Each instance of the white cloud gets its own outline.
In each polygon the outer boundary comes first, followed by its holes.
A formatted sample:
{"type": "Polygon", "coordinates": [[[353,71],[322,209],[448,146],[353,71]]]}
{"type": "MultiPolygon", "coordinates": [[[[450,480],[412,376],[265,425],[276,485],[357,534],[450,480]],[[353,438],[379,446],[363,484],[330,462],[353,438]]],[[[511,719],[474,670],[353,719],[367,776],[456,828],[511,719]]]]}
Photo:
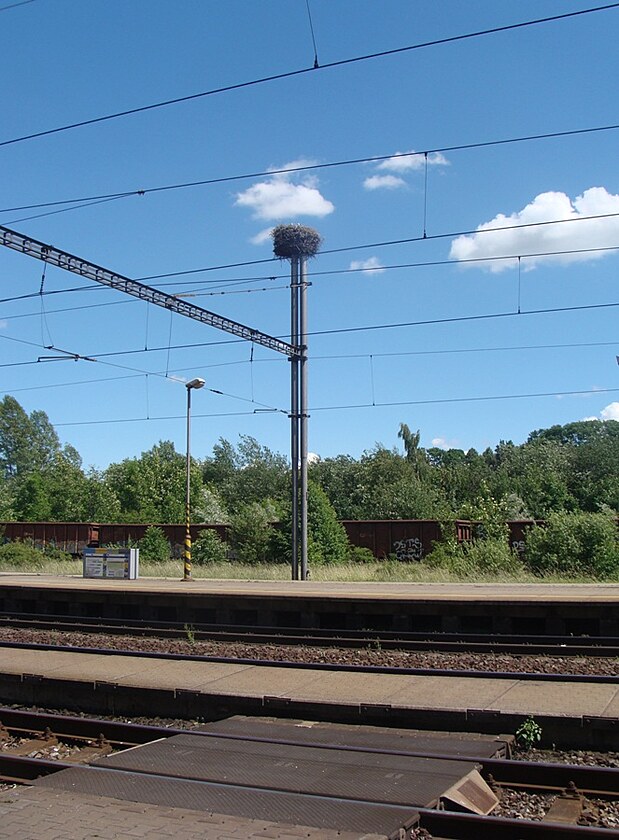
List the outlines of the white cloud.
{"type": "Polygon", "coordinates": [[[350,264],[350,270],[360,270],[370,274],[376,274],[384,272],[384,268],[377,257],[371,257],[365,260],[353,261],[350,264]]]}
{"type": "MultiPolygon", "coordinates": [[[[301,158],[288,162],[281,166],[272,166],[267,169],[272,172],[274,177],[279,177],[286,179],[295,174],[294,170],[301,168],[311,167],[316,165],[316,161],[311,159],[301,158]]],[[[304,173],[303,177],[308,177],[310,173],[304,173]]]]}
{"type": "Polygon", "coordinates": [[[271,236],[273,229],[271,226],[262,230],[257,234],[250,239],[251,244],[259,245],[263,244],[271,239],[271,236]]]}
{"type": "MultiPolygon", "coordinates": [[[[324,198],[317,187],[317,181],[314,176],[303,173],[275,173],[268,179],[252,185],[245,191],[237,194],[235,205],[252,208],[254,218],[270,221],[306,216],[323,217],[333,212],[335,208],[331,202],[324,198]],[[297,178],[298,182],[294,182],[292,178],[297,178]]],[[[311,161],[299,160],[282,165],[281,169],[292,169],[299,166],[311,165],[311,161]]]]}
{"type": "Polygon", "coordinates": [[[613,402],[604,408],[600,413],[600,418],[603,420],[619,420],[619,402],[613,402]]]}
{"type": "MultiPolygon", "coordinates": [[[[490,221],[479,225],[475,234],[459,236],[451,243],[450,258],[456,260],[473,260],[511,255],[515,256],[527,254],[551,254],[558,251],[576,251],[580,249],[603,248],[616,245],[619,232],[619,216],[554,224],[539,224],[555,220],[576,220],[585,217],[619,213],[619,195],[609,194],[604,187],[592,187],[572,201],[564,192],[548,192],[537,195],[525,208],[510,215],[499,214],[490,221]]],[[[599,258],[610,252],[601,250],[596,252],[561,254],[552,256],[528,257],[522,261],[523,268],[530,269],[543,262],[565,264],[599,258]]],[[[491,263],[486,267],[492,272],[499,272],[513,266],[513,260],[503,260],[491,263]]]]}
{"type": "MultiPolygon", "coordinates": [[[[406,186],[406,182],[401,176],[407,173],[421,170],[425,167],[426,157],[424,153],[419,153],[412,150],[406,152],[399,152],[375,165],[379,173],[387,172],[397,174],[377,174],[367,177],[362,184],[366,190],[388,189],[392,190],[406,186]]],[[[427,154],[427,165],[449,165],[449,161],[440,153],[436,152],[427,154]]]]}
{"type": "Polygon", "coordinates": [[[406,186],[406,182],[401,178],[393,175],[374,175],[365,179],[363,183],[364,188],[368,190],[385,189],[395,189],[406,186]]]}
{"type": "Polygon", "coordinates": [[[317,463],[321,461],[321,457],[317,453],[309,452],[308,451],[307,460],[308,464],[312,465],[317,463]]]}
{"type": "MultiPolygon", "coordinates": [[[[393,156],[388,158],[377,165],[377,169],[395,172],[405,172],[423,169],[425,164],[425,157],[423,153],[418,153],[413,150],[404,153],[398,152],[393,156]]],[[[449,162],[440,152],[428,153],[427,159],[428,165],[449,165],[449,162]]]]}
{"type": "Polygon", "coordinates": [[[447,450],[452,449],[457,447],[459,441],[449,441],[445,439],[440,437],[436,437],[431,440],[432,447],[441,448],[439,449],[447,450]]]}

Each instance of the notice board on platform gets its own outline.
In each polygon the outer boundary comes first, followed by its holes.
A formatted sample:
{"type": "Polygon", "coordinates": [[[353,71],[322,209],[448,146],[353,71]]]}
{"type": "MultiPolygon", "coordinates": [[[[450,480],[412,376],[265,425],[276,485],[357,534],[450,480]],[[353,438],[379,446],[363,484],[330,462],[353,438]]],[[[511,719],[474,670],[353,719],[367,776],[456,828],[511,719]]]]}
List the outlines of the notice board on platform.
{"type": "Polygon", "coordinates": [[[85,548],[83,552],[83,578],[129,579],[136,579],[139,574],[139,549],[130,548],[124,549],[85,548]]]}

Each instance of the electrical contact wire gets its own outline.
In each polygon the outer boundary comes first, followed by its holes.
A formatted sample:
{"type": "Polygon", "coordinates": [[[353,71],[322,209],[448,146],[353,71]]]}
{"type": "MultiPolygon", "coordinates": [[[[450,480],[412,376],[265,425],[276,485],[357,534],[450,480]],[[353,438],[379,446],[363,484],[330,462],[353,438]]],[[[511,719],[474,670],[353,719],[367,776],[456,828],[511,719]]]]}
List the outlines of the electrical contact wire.
{"type": "MultiPolygon", "coordinates": [[[[614,393],[619,392],[619,388],[603,388],[603,389],[529,393],[523,394],[488,395],[473,397],[445,398],[422,400],[399,401],[370,404],[354,404],[330,406],[311,406],[309,410],[315,412],[374,409],[415,405],[456,404],[471,402],[493,401],[542,398],[564,396],[583,396],[614,393]]],[[[133,422],[177,420],[184,415],[172,415],[148,418],[144,417],[136,418],[114,418],[103,420],[54,422],[54,427],[101,425],[106,425],[133,422]]],[[[195,414],[196,418],[206,418],[244,416],[257,416],[256,411],[251,412],[232,412],[195,414]]],[[[287,411],[276,409],[283,414],[288,415],[287,411]]]]}
{"type": "Polygon", "coordinates": [[[594,389],[562,391],[536,392],[520,394],[486,395],[481,396],[446,398],[438,398],[390,402],[349,404],[344,404],[332,406],[311,406],[310,411],[318,412],[351,410],[419,405],[456,404],[470,402],[478,402],[552,397],[573,396],[582,396],[615,393],[619,392],[619,388],[598,388],[594,389]]]}
{"type": "MultiPolygon", "coordinates": [[[[72,353],[53,346],[40,345],[34,342],[5,336],[0,337],[42,349],[55,350],[56,352],[67,353],[66,360],[95,362],[104,366],[129,371],[138,376],[153,376],[185,385],[185,381],[171,374],[167,368],[165,373],[154,371],[146,371],[142,369],[105,361],[95,357],[72,353]]],[[[225,392],[221,390],[207,387],[206,390],[214,394],[241,401],[250,403],[273,412],[288,414],[286,410],[263,403],[256,400],[225,392]]],[[[18,363],[14,366],[26,364],[36,364],[40,362],[18,363]]],[[[132,377],[116,377],[120,379],[132,377]]],[[[111,381],[109,378],[101,381],[111,381]]],[[[89,380],[95,382],[100,380],[89,380]]]]}
{"type": "Polygon", "coordinates": [[[6,140],[0,141],[0,147],[6,146],[116,119],[228,92],[244,89],[258,85],[362,62],[427,48],[449,44],[500,33],[610,10],[619,8],[619,2],[608,4],[501,26],[484,29],[377,52],[329,62],[318,66],[306,67],[215,88],[209,90],[161,101],[75,122],[54,128],[35,132],[6,140]]]}
{"type": "MultiPolygon", "coordinates": [[[[565,343],[533,345],[523,345],[459,348],[435,350],[397,351],[372,354],[372,358],[395,358],[411,356],[455,355],[471,353],[500,352],[514,352],[538,350],[568,349],[602,347],[618,347],[618,341],[565,343]]],[[[56,383],[52,385],[30,386],[9,391],[0,391],[0,393],[6,393],[74,386],[142,377],[141,373],[113,377],[100,377],[93,379],[60,383],[56,383]]],[[[353,359],[370,359],[370,354],[334,354],[312,355],[312,362],[353,359]]],[[[236,366],[248,364],[247,358],[238,360],[201,365],[202,369],[207,369],[236,366]]],[[[93,355],[98,362],[104,357],[146,352],[140,349],[129,351],[119,351],[93,355]]],[[[20,362],[0,363],[0,368],[8,368],[37,365],[37,360],[20,362]]],[[[253,363],[282,363],[283,358],[270,358],[252,359],[253,363]]],[[[166,348],[151,348],[147,352],[159,351],[166,348]]],[[[178,345],[173,349],[186,349],[187,345],[178,345]]]]}
{"type": "MultiPolygon", "coordinates": [[[[312,272],[312,278],[340,275],[379,272],[409,268],[468,265],[524,259],[533,259],[554,256],[609,252],[619,250],[619,246],[608,245],[592,248],[585,248],[556,251],[535,252],[524,254],[513,254],[488,257],[469,258],[456,260],[452,259],[404,263],[378,266],[374,269],[357,268],[317,271],[312,272]]],[[[192,282],[231,285],[269,280],[274,282],[280,279],[286,279],[287,275],[262,276],[229,280],[197,280],[192,282]]],[[[87,291],[111,291],[107,286],[92,285],[44,291],[44,296],[87,291]]],[[[127,303],[133,303],[137,301],[122,301],[100,304],[94,304],[81,307],[73,307],[60,310],[50,310],[49,314],[127,303]]],[[[0,299],[0,304],[35,298],[39,296],[39,291],[26,294],[0,299]]],[[[19,316],[6,316],[10,318],[32,317],[37,313],[27,313],[19,316]]],[[[218,291],[213,294],[236,294],[236,291],[218,291]]],[[[158,288],[177,285],[177,283],[161,283],[158,288]]],[[[199,272],[203,269],[197,269],[190,272],[178,272],[179,275],[199,272]]],[[[270,291],[271,287],[260,289],[246,291],[270,291]]],[[[138,278],[139,281],[153,278],[138,278]]],[[[173,276],[172,273],[159,276],[173,276]]],[[[274,287],[279,290],[287,287],[274,287]]],[[[177,293],[181,296],[188,293],[177,293]]]]}
{"type": "MultiPolygon", "coordinates": [[[[378,163],[388,160],[486,148],[517,143],[548,139],[557,139],[602,132],[619,130],[619,124],[608,124],[603,126],[552,132],[486,141],[445,146],[411,152],[365,157],[290,167],[277,168],[235,175],[185,182],[179,182],[167,185],[84,197],[0,208],[0,213],[6,213],[57,206],[65,204],[78,204],[69,209],[77,209],[81,206],[90,206],[105,201],[146,195],[154,193],[206,186],[308,171],[371,163],[378,163]]],[[[41,218],[52,213],[30,218],[41,218]]]]}
{"type": "MultiPolygon", "coordinates": [[[[443,233],[397,240],[391,240],[322,251],[322,254],[342,253],[348,251],[457,237],[494,232],[501,232],[573,222],[591,221],[618,217],[619,213],[609,213],[590,216],[581,216],[508,226],[443,233]]],[[[488,257],[459,260],[445,260],[411,263],[388,266],[379,266],[380,270],[429,266],[471,264],[489,262],[574,254],[603,252],[618,250],[619,246],[610,245],[593,248],[577,249],[527,254],[501,255],[488,257]]],[[[167,277],[180,276],[223,269],[276,262],[275,258],[224,265],[214,266],[135,278],[139,282],[167,277]]],[[[335,271],[313,272],[312,277],[327,275],[361,272],[368,272],[367,267],[335,271]]],[[[34,292],[30,294],[1,299],[0,304],[37,296],[34,292]]],[[[84,286],[66,290],[50,291],[49,295],[65,291],[77,291],[88,288],[93,289],[98,288],[84,286]]],[[[90,307],[86,306],[52,311],[50,312],[75,311],[90,307]]],[[[92,308],[99,306],[117,305],[128,301],[101,304],[93,304],[92,308]]],[[[286,275],[275,275],[268,279],[279,279],[286,275]]],[[[213,282],[226,283],[225,279],[213,282]]],[[[15,318],[27,316],[11,316],[15,318]]]]}
{"type": "Polygon", "coordinates": [[[16,2],[0,7],[0,12],[3,12],[21,6],[36,2],[36,0],[19,0],[19,2],[16,2]]]}
{"type": "MultiPolygon", "coordinates": [[[[236,290],[226,291],[227,287],[260,282],[267,280],[274,282],[279,279],[285,279],[286,275],[274,275],[245,278],[191,281],[196,284],[220,285],[223,289],[209,292],[203,289],[195,289],[185,292],[178,292],[176,296],[194,294],[204,296],[226,294],[233,294],[256,291],[260,291],[264,289],[236,290]]],[[[28,293],[0,299],[0,304],[21,301],[39,297],[40,295],[47,296],[87,291],[92,292],[97,291],[106,292],[111,291],[110,287],[95,284],[73,287],[28,293]]],[[[159,284],[158,288],[177,286],[178,282],[159,284]]],[[[265,287],[265,291],[272,287],[265,287]]],[[[280,289],[289,287],[276,287],[280,289]]]]}
{"type": "MultiPolygon", "coordinates": [[[[115,418],[104,420],[80,421],[54,422],[54,427],[84,426],[107,425],[126,423],[156,422],[161,421],[178,420],[184,417],[184,415],[169,415],[165,416],[126,418],[115,418]]],[[[257,416],[255,411],[236,412],[192,413],[192,420],[199,419],[235,417],[253,417],[257,416]]]]}
{"type": "Polygon", "coordinates": [[[73,207],[67,207],[47,212],[23,217],[16,219],[8,220],[5,224],[16,224],[21,222],[43,218],[62,213],[68,212],[73,210],[77,210],[108,203],[127,196],[120,195],[118,196],[111,196],[79,204],[73,207]]]}
{"type": "Polygon", "coordinates": [[[530,310],[495,313],[488,313],[476,315],[460,316],[422,320],[410,322],[397,322],[378,325],[371,325],[323,330],[310,332],[309,336],[317,336],[361,332],[418,326],[487,320],[528,315],[550,314],[564,312],[572,312],[589,310],[615,308],[619,306],[619,302],[597,304],[588,304],[565,307],[559,307],[530,310]]]}
{"type": "MultiPolygon", "coordinates": [[[[519,313],[516,311],[463,316],[455,316],[447,318],[439,318],[407,322],[396,322],[384,324],[337,328],[326,330],[317,330],[308,332],[308,336],[317,336],[376,331],[391,329],[475,321],[532,315],[550,314],[612,308],[619,306],[619,302],[546,308],[534,310],[525,310],[519,313]]],[[[243,339],[222,339],[215,341],[176,345],[169,349],[189,349],[238,344],[243,343],[243,339]]],[[[122,351],[111,354],[93,354],[99,358],[111,355],[128,355],[146,352],[158,352],[168,350],[168,346],[154,348],[122,351]]],[[[0,339],[9,340],[35,346],[40,346],[27,341],[4,335],[0,335],[0,339]]],[[[284,338],[287,336],[283,335],[278,337],[284,338]]]]}

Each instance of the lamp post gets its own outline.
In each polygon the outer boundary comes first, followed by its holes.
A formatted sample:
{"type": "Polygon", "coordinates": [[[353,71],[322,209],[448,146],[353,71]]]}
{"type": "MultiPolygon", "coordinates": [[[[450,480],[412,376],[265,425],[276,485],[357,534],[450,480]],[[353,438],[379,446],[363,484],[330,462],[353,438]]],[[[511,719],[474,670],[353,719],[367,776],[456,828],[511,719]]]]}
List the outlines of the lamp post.
{"type": "Polygon", "coordinates": [[[187,408],[186,419],[187,423],[186,468],[186,489],[185,512],[185,525],[184,566],[183,581],[192,581],[191,568],[191,546],[190,517],[190,427],[191,393],[192,389],[201,389],[205,384],[205,380],[200,378],[196,378],[186,383],[187,395],[187,408]]]}

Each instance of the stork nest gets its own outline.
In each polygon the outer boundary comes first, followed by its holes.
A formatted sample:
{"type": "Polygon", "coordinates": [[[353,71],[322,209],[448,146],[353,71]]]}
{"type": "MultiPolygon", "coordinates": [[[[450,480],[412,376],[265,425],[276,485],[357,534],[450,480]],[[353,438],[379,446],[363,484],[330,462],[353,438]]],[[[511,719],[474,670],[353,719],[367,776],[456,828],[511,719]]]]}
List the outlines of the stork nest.
{"type": "Polygon", "coordinates": [[[272,232],[274,255],[281,258],[302,257],[312,257],[316,255],[322,242],[321,236],[312,228],[298,224],[277,225],[272,232]]]}

